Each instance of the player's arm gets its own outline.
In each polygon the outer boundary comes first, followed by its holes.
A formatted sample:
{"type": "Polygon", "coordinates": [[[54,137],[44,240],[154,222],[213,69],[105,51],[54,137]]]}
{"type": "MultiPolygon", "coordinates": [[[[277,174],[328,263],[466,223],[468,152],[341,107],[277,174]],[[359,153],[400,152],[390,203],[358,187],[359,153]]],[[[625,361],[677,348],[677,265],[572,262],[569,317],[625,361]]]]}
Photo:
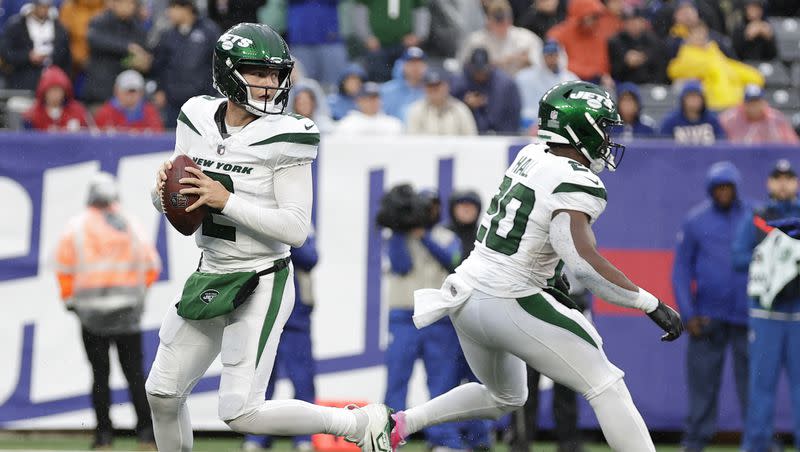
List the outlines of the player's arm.
{"type": "Polygon", "coordinates": [[[661,339],[668,341],[677,339],[682,331],[682,323],[678,314],[644,289],[637,286],[600,254],[596,248],[596,241],[590,226],[589,219],[585,213],[573,210],[556,210],[553,215],[550,226],[550,238],[553,248],[573,273],[575,277],[593,293],[608,301],[621,306],[639,309],[643,311],[667,333],[661,339]]]}
{"type": "MultiPolygon", "coordinates": [[[[241,198],[234,193],[230,193],[222,208],[222,214],[258,235],[269,237],[296,248],[303,245],[311,229],[312,187],[311,163],[308,163],[286,167],[275,170],[274,177],[274,190],[278,208],[261,208],[241,198]]],[[[208,204],[212,207],[218,206],[208,204]]]]}

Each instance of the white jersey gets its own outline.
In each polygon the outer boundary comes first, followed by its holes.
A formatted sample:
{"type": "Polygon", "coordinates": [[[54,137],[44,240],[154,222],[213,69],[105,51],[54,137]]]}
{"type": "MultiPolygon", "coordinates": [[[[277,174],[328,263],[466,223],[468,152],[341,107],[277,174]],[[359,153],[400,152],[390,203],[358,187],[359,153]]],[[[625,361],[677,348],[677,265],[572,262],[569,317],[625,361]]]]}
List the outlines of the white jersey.
{"type": "Polygon", "coordinates": [[[553,212],[559,210],[573,210],[586,213],[593,224],[606,207],[606,190],[601,180],[584,166],[576,161],[548,153],[546,144],[536,143],[524,147],[506,171],[498,194],[493,198],[487,211],[481,219],[474,252],[455,270],[468,284],[488,294],[503,298],[522,298],[539,292],[560,270],[560,260],[550,244],[549,229],[553,212]]]}
{"type": "MultiPolygon", "coordinates": [[[[205,174],[218,181],[238,197],[260,208],[278,208],[273,185],[273,176],[276,170],[291,166],[311,163],[316,156],[320,133],[313,121],[298,115],[265,115],[248,124],[237,133],[223,138],[215,119],[215,114],[226,99],[199,96],[186,101],[181,110],[176,131],[175,155],[187,154],[200,166],[205,174]]],[[[247,229],[240,227],[213,208],[194,235],[197,245],[203,252],[203,266],[217,270],[251,270],[268,268],[275,259],[289,256],[290,246],[277,240],[252,235],[247,229]]]]}

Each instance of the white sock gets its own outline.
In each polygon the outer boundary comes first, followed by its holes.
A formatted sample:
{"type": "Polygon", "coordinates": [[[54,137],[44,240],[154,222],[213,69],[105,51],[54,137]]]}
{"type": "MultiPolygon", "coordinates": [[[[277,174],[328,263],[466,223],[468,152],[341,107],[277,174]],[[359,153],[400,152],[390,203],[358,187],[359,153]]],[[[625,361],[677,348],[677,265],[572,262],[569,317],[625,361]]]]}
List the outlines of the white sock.
{"type": "Polygon", "coordinates": [[[185,398],[171,397],[164,397],[147,394],[148,401],[151,409],[154,433],[157,447],[160,451],[179,452],[191,452],[193,447],[193,435],[189,413],[185,398]]]}
{"type": "Polygon", "coordinates": [[[284,436],[294,436],[321,433],[360,439],[366,426],[366,415],[357,416],[358,410],[349,410],[340,408],[324,407],[297,400],[272,400],[264,402],[257,410],[227,422],[232,429],[240,433],[261,434],[284,436]],[[363,416],[364,421],[359,422],[363,416]]]}
{"type": "Polygon", "coordinates": [[[409,435],[435,424],[481,418],[487,418],[496,419],[505,414],[514,410],[517,406],[501,403],[495,399],[484,385],[477,383],[468,383],[457,387],[423,404],[405,411],[406,433],[409,435]]]}
{"type": "Polygon", "coordinates": [[[624,382],[621,378],[613,385],[589,401],[596,415],[609,446],[616,452],[655,452],[655,448],[644,421],[635,406],[624,382]]]}

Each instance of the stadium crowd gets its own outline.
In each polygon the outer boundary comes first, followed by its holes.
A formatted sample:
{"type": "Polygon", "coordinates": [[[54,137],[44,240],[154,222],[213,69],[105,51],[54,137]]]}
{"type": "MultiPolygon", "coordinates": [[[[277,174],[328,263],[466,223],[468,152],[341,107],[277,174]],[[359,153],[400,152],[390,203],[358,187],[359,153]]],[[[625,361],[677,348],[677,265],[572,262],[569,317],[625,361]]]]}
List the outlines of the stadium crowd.
{"type": "Polygon", "coordinates": [[[180,107],[189,97],[202,94],[215,95],[210,78],[211,44],[229,25],[242,21],[267,23],[283,33],[296,61],[291,110],[313,118],[324,133],[493,134],[535,134],[538,99],[552,84],[578,78],[599,83],[617,96],[626,125],[618,131],[624,137],[662,137],[688,144],[710,144],[720,139],[738,143],[797,142],[800,125],[800,52],[797,48],[798,3],[784,0],[500,0],[401,0],[389,11],[388,3],[366,0],[44,0],[10,0],[0,12],[0,69],[6,127],[11,129],[157,132],[175,127],[180,107]]]}

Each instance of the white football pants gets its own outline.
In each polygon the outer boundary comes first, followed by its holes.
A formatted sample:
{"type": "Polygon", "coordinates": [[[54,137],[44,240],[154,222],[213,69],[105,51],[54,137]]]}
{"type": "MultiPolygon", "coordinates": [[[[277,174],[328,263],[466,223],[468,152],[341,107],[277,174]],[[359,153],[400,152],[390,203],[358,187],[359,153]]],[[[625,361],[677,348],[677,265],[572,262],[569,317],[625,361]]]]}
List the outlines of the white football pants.
{"type": "MultiPolygon", "coordinates": [[[[223,365],[219,388],[219,415],[233,430],[244,433],[290,436],[319,433],[328,433],[340,436],[351,435],[356,427],[356,415],[348,410],[318,406],[295,400],[264,401],[264,395],[273,367],[281,332],[293,308],[294,296],[293,272],[290,266],[278,272],[262,276],[257,288],[247,301],[230,314],[207,320],[188,320],[179,316],[173,306],[169,309],[159,332],[160,343],[154,363],[146,383],[146,389],[151,408],[157,447],[162,452],[191,451],[193,442],[191,424],[185,399],[219,354],[223,365]]],[[[181,298],[179,293],[173,304],[181,298]]]]}
{"type": "Polygon", "coordinates": [[[413,433],[434,424],[478,418],[497,418],[523,405],[527,398],[526,363],[543,374],[583,395],[593,407],[609,445],[618,452],[647,452],[655,449],[643,420],[634,405],[622,378],[624,373],[609,362],[602,348],[602,340],[593,326],[578,310],[566,308],[545,292],[518,300],[497,298],[475,290],[470,299],[450,315],[469,365],[482,384],[471,383],[460,386],[419,406],[406,410],[407,433],[413,433]]]}

